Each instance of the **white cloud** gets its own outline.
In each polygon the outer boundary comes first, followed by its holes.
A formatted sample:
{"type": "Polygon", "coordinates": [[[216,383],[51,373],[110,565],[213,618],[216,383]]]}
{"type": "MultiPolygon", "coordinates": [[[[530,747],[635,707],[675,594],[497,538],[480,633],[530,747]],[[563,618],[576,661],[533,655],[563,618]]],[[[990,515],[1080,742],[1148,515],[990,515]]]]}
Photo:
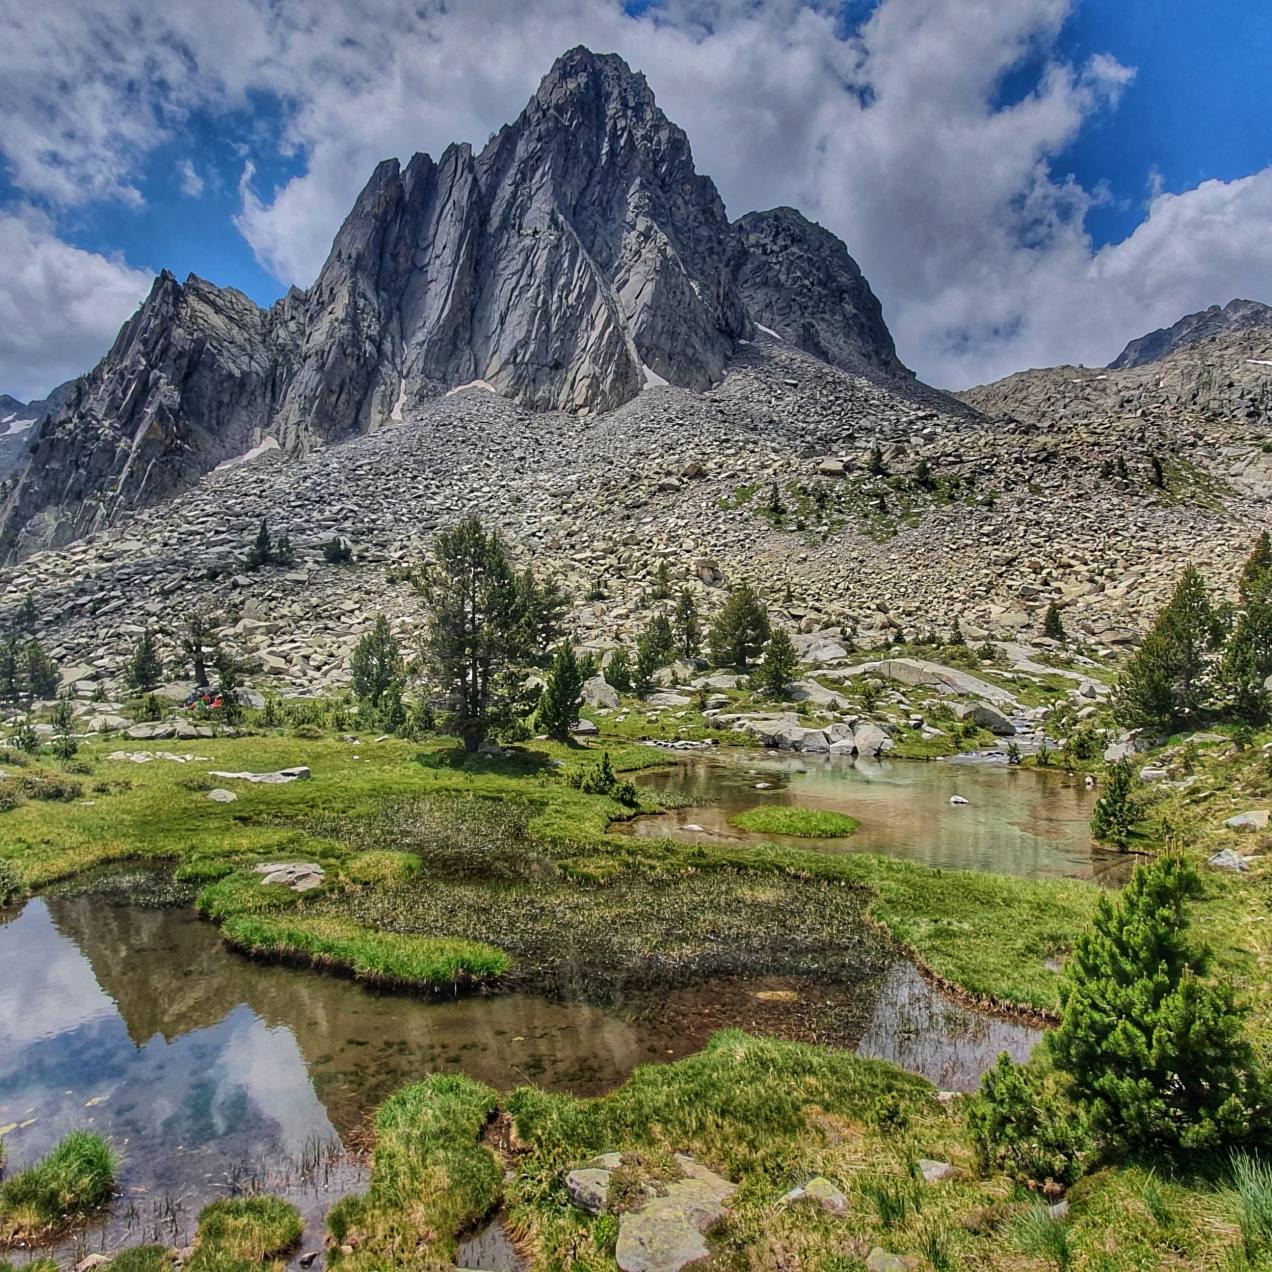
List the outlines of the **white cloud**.
{"type": "Polygon", "coordinates": [[[120,325],[145,296],[153,277],[148,272],[129,268],[125,263],[73,247],[57,237],[47,217],[28,208],[0,213],[0,390],[24,401],[40,397],[60,383],[90,369],[109,347],[120,325]]]}
{"type": "Polygon", "coordinates": [[[177,165],[181,192],[188,197],[197,198],[202,194],[205,186],[204,180],[195,169],[191,159],[183,158],[177,165]]]}
{"type": "Polygon", "coordinates": [[[619,52],[649,77],[662,106],[690,134],[700,170],[713,175],[732,213],[790,203],[842,236],[880,295],[903,357],[928,379],[957,387],[1036,363],[1108,361],[1127,339],[1193,309],[1240,294],[1272,298],[1263,264],[1268,174],[1153,199],[1145,222],[1126,242],[1095,252],[1082,224],[1086,210],[1106,194],[1084,189],[1050,165],[1096,112],[1112,110],[1134,75],[1105,52],[1076,67],[1057,57],[1054,43],[1077,0],[884,0],[859,35],[844,39],[825,0],[670,0],[634,19],[614,0],[468,0],[461,5],[383,0],[175,0],[159,12],[134,0],[58,0],[38,11],[0,0],[11,37],[0,49],[0,142],[21,190],[67,204],[99,197],[133,198],[137,157],[179,128],[183,111],[243,105],[249,92],[271,93],[288,104],[287,142],[305,156],[305,172],[277,190],[258,190],[245,170],[238,226],[263,264],[285,282],[310,283],[342,218],[378,159],[467,140],[477,145],[517,114],[556,55],[577,43],[619,52]],[[1004,75],[1033,57],[1045,66],[1036,90],[1006,107],[995,102],[1004,75]]]}

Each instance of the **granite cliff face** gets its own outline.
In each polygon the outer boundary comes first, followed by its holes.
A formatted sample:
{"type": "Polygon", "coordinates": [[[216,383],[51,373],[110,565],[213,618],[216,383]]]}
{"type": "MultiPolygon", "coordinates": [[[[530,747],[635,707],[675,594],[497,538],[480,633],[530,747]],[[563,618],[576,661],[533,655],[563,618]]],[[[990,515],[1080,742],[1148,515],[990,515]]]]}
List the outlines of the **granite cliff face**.
{"type": "Polygon", "coordinates": [[[265,443],[294,455],[385,427],[447,391],[477,381],[526,408],[588,415],[615,409],[652,383],[708,391],[761,323],[798,349],[944,410],[967,409],[915,381],[898,360],[878,302],[843,243],[790,208],[748,214],[732,225],[711,179],[696,173],[688,138],[660,111],[645,80],[618,58],[577,48],[559,59],[517,121],[501,130],[477,156],[467,144],[378,166],[343,224],[316,283],[262,310],[240,293],[191,277],[182,284],[165,271],[107,355],[39,429],[26,461],[0,491],[0,556],[61,544],[113,522],[122,509],[156,502],[190,485],[212,468],[265,443]]]}
{"type": "Polygon", "coordinates": [[[1272,327],[1272,307],[1250,300],[1234,299],[1225,306],[1212,305],[1208,309],[1187,315],[1169,328],[1162,328],[1131,341],[1109,366],[1111,370],[1129,369],[1160,361],[1175,351],[1216,336],[1252,329],[1272,327]]]}

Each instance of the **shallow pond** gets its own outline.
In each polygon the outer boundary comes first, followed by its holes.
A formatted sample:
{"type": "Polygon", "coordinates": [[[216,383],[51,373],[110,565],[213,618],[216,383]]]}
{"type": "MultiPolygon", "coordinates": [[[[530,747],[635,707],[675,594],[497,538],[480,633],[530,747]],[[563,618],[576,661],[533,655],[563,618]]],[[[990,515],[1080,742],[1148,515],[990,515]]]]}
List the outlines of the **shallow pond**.
{"type": "Polygon", "coordinates": [[[836,1041],[924,1073],[944,1089],[969,1089],[1001,1048],[1022,1059],[1036,1040],[1035,1031],[966,1011],[936,995],[905,960],[894,962],[881,979],[849,989],[775,978],[707,981],[621,1012],[520,994],[436,1001],[371,993],[350,981],[293,968],[257,964],[225,950],[214,928],[184,909],[151,909],[107,903],[100,895],[33,899],[0,926],[0,1119],[9,1171],[35,1160],[75,1126],[110,1135],[123,1157],[119,1198],[105,1223],[79,1236],[60,1252],[67,1257],[147,1239],[182,1245],[192,1237],[194,1217],[206,1200],[266,1186],[296,1202],[307,1219],[303,1250],[321,1246],[323,1214],[338,1197],[365,1186],[364,1164],[355,1153],[370,1112],[392,1090],[434,1071],[463,1071],[504,1091],[524,1081],[586,1095],[612,1089],[639,1063],[680,1058],[699,1049],[715,1030],[733,1025],[764,1033],[808,1039],[834,998],[850,997],[854,1036],[836,1041]]]}
{"type": "Polygon", "coordinates": [[[697,841],[773,842],[828,851],[870,852],[905,857],[937,868],[978,870],[1038,877],[1093,874],[1089,824],[1096,793],[1085,788],[1083,778],[993,763],[961,761],[865,760],[848,757],[762,752],[719,752],[640,775],[643,786],[693,800],[693,806],[614,825],[614,832],[697,841]],[[742,812],[772,804],[843,812],[861,823],[851,837],[818,840],[749,833],[732,825],[730,819],[742,812]],[[967,799],[965,806],[949,803],[953,794],[967,799]]]}

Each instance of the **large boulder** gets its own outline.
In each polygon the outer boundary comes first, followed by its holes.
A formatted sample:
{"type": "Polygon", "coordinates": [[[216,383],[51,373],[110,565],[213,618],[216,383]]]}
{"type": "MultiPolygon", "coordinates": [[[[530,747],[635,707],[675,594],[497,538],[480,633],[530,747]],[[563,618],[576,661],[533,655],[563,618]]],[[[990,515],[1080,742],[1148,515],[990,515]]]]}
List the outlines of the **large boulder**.
{"type": "Polygon", "coordinates": [[[1014,724],[998,710],[985,703],[959,705],[954,708],[956,715],[963,721],[970,719],[981,728],[986,729],[998,736],[1014,736],[1016,732],[1014,724]]]}
{"type": "Polygon", "coordinates": [[[586,681],[583,686],[583,700],[590,706],[594,708],[616,708],[619,704],[619,696],[617,690],[612,686],[608,684],[603,675],[597,675],[586,681]]]}
{"type": "Polygon", "coordinates": [[[867,758],[875,758],[885,753],[893,748],[894,743],[881,726],[872,722],[861,722],[854,728],[853,737],[854,749],[858,755],[867,758]]]}

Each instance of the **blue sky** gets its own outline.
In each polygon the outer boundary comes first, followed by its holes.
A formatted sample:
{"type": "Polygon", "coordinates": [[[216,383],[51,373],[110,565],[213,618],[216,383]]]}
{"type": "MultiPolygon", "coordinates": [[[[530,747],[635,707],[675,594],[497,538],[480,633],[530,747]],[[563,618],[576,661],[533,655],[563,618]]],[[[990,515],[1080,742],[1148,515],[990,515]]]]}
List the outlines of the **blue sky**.
{"type": "Polygon", "coordinates": [[[386,0],[171,0],[161,11],[136,0],[49,0],[14,12],[0,70],[0,391],[32,396],[92,364],[160,268],[238,287],[263,305],[313,278],[339,221],[378,159],[485,137],[516,114],[555,55],[576,42],[618,51],[646,73],[665,110],[688,130],[700,170],[714,176],[732,214],[788,202],[842,235],[880,296],[903,358],[930,381],[956,387],[1030,365],[1110,359],[1128,338],[1239,293],[1272,302],[1272,122],[1272,8],[1242,0],[854,0],[833,11],[824,0],[710,0],[480,0],[404,7],[386,0]]]}

